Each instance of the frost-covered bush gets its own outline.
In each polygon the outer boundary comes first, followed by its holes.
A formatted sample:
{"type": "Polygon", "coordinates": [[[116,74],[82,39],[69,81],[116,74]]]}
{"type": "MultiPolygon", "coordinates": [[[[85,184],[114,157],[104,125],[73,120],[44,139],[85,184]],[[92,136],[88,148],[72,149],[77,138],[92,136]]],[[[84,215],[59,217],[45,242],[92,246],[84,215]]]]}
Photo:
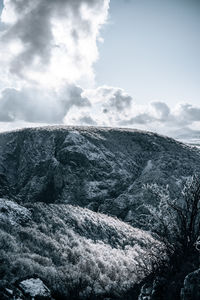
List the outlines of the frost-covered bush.
{"type": "Polygon", "coordinates": [[[32,276],[37,276],[52,290],[54,295],[65,297],[68,299],[79,299],[99,297],[103,295],[112,295],[117,296],[122,294],[139,282],[147,275],[151,273],[156,264],[159,264],[160,253],[166,260],[165,249],[162,243],[156,240],[149,234],[141,230],[136,229],[117,219],[85,209],[68,205],[47,205],[43,203],[28,204],[25,209],[31,213],[31,217],[24,223],[16,226],[12,223],[2,227],[0,234],[1,247],[0,248],[0,277],[6,282],[13,283],[19,280],[23,280],[32,276]]]}
{"type": "Polygon", "coordinates": [[[153,204],[143,204],[144,213],[139,215],[138,219],[141,225],[158,234],[164,240],[179,246],[186,250],[194,247],[196,241],[200,234],[200,177],[196,175],[190,177],[186,180],[182,190],[176,199],[171,199],[168,186],[164,187],[159,186],[156,184],[149,184],[144,187],[145,193],[149,193],[149,198],[154,198],[153,204]]]}

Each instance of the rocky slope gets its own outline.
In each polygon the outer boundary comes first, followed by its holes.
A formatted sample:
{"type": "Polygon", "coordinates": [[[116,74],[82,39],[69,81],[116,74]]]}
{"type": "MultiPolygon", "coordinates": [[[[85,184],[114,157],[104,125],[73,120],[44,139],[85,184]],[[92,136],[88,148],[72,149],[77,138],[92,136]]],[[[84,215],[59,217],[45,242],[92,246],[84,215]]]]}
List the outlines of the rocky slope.
{"type": "Polygon", "coordinates": [[[43,127],[45,128],[26,129],[0,134],[0,197],[15,197],[19,199],[20,203],[41,201],[47,203],[64,203],[77,205],[98,211],[117,216],[126,221],[134,222],[135,210],[144,202],[145,196],[141,187],[146,183],[156,183],[162,186],[169,185],[172,198],[176,193],[183,180],[200,169],[200,153],[196,148],[192,148],[169,138],[148,132],[124,129],[63,127],[43,127]]]}
{"type": "MultiPolygon", "coordinates": [[[[124,129],[65,127],[45,127],[41,128],[27,129],[0,134],[0,299],[13,299],[19,296],[23,299],[29,299],[21,289],[21,282],[43,282],[45,287],[49,289],[54,299],[102,299],[106,297],[114,299],[136,299],[124,297],[135,290],[135,284],[141,281],[159,266],[165,264],[167,258],[164,245],[146,232],[128,225],[127,221],[133,225],[144,203],[150,202],[156,204],[155,199],[146,195],[143,184],[154,183],[162,187],[169,185],[170,194],[173,199],[182,187],[182,182],[200,169],[200,152],[198,148],[187,146],[170,138],[147,132],[124,129]],[[7,294],[14,292],[12,297],[7,294]]],[[[146,293],[146,285],[140,296],[146,293]]]]}

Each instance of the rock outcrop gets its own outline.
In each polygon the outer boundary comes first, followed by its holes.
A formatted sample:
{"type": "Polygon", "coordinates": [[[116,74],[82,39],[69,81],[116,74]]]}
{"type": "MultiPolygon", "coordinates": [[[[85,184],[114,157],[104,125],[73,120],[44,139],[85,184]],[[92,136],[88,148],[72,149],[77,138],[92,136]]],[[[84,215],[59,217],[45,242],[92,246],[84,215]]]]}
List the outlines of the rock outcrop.
{"type": "Polygon", "coordinates": [[[0,293],[1,300],[51,300],[55,300],[51,297],[51,293],[49,289],[43,282],[40,278],[28,278],[16,284],[11,287],[7,288],[4,288],[2,292],[1,290],[0,293]]]}

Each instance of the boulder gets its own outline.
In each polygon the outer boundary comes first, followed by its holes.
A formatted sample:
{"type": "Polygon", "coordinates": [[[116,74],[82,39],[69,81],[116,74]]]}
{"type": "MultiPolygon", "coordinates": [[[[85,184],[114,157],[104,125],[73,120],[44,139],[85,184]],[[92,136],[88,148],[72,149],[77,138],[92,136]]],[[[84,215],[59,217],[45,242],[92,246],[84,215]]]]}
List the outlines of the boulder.
{"type": "Polygon", "coordinates": [[[27,279],[20,282],[19,285],[20,290],[22,291],[24,295],[28,296],[32,299],[41,299],[50,300],[51,298],[51,293],[47,286],[43,283],[41,279],[37,278],[29,278],[31,279],[27,279]]]}

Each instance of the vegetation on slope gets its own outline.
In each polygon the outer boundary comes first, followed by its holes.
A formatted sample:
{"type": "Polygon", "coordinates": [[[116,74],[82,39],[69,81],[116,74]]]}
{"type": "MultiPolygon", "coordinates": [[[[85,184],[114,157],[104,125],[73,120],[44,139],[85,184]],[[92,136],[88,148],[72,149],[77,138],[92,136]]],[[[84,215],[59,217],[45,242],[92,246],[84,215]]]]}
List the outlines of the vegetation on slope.
{"type": "Polygon", "coordinates": [[[24,207],[11,201],[0,199],[0,256],[1,262],[0,266],[1,288],[11,285],[26,278],[37,276],[50,288],[54,297],[65,299],[92,299],[108,295],[119,297],[129,289],[139,282],[159,264],[161,259],[166,260],[164,246],[142,230],[136,229],[114,218],[77,207],[67,205],[43,204],[45,203],[29,204],[24,207]],[[13,216],[19,216],[13,220],[13,216]]]}
{"type": "MultiPolygon", "coordinates": [[[[52,291],[55,299],[91,299],[107,297],[126,299],[132,299],[135,284],[166,272],[170,286],[170,276],[176,275],[180,282],[194,264],[191,256],[195,257],[194,244],[199,232],[199,201],[192,189],[183,191],[185,197],[177,197],[182,189],[184,180],[189,178],[200,166],[200,154],[198,150],[159,135],[132,130],[84,128],[71,127],[67,128],[49,128],[27,129],[15,132],[0,134],[0,206],[0,290],[26,278],[39,277],[52,291]],[[138,227],[149,231],[149,233],[136,229],[114,217],[108,215],[116,216],[138,227]],[[180,264],[187,260],[185,270],[177,270],[180,264]],[[170,264],[167,260],[171,256],[170,264]]],[[[176,293],[165,293],[173,298],[176,293]]],[[[180,283],[177,290],[180,295],[180,283]]]]}

